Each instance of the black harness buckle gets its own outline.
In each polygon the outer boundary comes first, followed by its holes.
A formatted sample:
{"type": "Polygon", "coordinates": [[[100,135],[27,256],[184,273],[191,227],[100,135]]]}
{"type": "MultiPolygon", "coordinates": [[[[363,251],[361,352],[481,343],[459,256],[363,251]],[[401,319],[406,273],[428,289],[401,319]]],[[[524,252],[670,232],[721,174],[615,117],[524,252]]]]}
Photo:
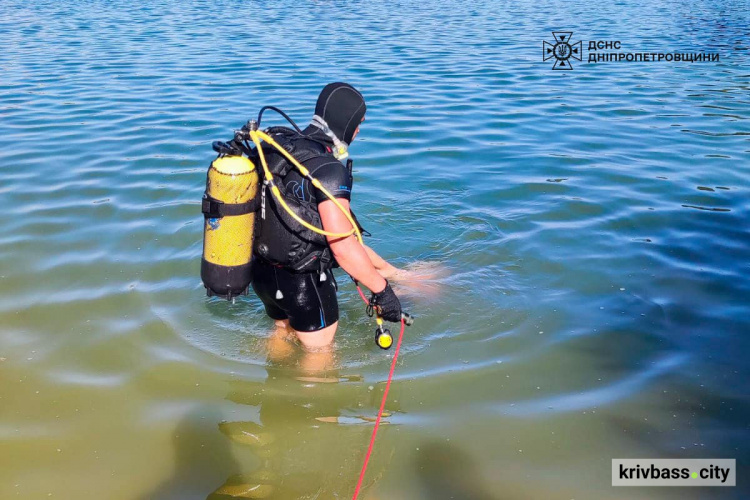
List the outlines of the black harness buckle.
{"type": "Polygon", "coordinates": [[[220,218],[222,217],[221,210],[221,206],[225,204],[221,201],[210,196],[205,192],[202,199],[202,212],[207,219],[220,218]]]}

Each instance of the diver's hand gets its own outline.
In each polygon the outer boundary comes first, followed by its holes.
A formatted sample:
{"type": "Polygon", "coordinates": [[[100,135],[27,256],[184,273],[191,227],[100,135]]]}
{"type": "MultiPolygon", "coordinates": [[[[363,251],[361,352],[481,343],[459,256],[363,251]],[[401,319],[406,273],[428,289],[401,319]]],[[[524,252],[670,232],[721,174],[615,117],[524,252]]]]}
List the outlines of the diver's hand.
{"type": "Polygon", "coordinates": [[[370,304],[378,315],[387,321],[394,322],[400,322],[402,313],[401,305],[399,300],[393,291],[386,279],[386,286],[381,292],[373,293],[370,299],[370,304]]]}

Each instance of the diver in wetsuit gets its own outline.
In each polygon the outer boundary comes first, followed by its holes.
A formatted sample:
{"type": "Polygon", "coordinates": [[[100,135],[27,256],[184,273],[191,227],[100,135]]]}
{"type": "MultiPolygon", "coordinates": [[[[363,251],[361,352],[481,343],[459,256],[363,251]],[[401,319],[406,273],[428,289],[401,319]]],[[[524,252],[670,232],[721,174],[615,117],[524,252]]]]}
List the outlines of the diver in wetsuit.
{"type": "MultiPolygon", "coordinates": [[[[377,306],[383,319],[397,323],[401,318],[401,304],[384,276],[394,268],[351,235],[347,237],[330,237],[313,244],[301,228],[295,228],[275,203],[272,196],[265,196],[268,207],[260,223],[260,236],[256,238],[255,251],[252,267],[252,287],[264,304],[266,312],[276,323],[277,327],[292,331],[306,348],[324,347],[332,343],[338,324],[338,307],[335,282],[331,269],[336,264],[372,292],[371,302],[377,306]]],[[[345,158],[348,146],[356,136],[365,117],[366,107],[362,94],[346,83],[332,83],[325,87],[318,98],[312,123],[288,143],[292,153],[348,212],[351,197],[352,177],[350,170],[339,159],[345,158]]],[[[333,202],[291,167],[280,178],[279,187],[285,198],[310,211],[318,218],[325,232],[346,233],[352,229],[349,220],[333,202]]]]}

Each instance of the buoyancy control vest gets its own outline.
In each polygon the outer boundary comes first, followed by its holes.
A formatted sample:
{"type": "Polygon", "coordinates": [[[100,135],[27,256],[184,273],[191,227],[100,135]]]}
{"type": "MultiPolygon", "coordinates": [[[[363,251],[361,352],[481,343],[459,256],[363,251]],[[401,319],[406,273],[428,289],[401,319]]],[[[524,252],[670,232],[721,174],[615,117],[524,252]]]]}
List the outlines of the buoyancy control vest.
{"type": "MultiPolygon", "coordinates": [[[[257,225],[255,232],[254,249],[255,255],[274,265],[282,267],[293,272],[324,272],[336,264],[325,236],[311,231],[292,218],[287,211],[282,208],[271,194],[269,185],[265,183],[261,187],[261,196],[260,217],[256,217],[257,225]]],[[[315,158],[322,157],[334,159],[329,149],[324,143],[286,127],[271,127],[266,132],[299,162],[303,164],[315,158]]],[[[282,196],[291,209],[303,219],[317,227],[322,227],[316,200],[303,201],[281,189],[282,196]]],[[[285,185],[286,177],[294,168],[276,149],[267,144],[262,145],[269,171],[285,185]]],[[[257,165],[259,161],[251,155],[251,160],[257,165]]],[[[253,149],[252,154],[257,157],[257,151],[253,149]]]]}

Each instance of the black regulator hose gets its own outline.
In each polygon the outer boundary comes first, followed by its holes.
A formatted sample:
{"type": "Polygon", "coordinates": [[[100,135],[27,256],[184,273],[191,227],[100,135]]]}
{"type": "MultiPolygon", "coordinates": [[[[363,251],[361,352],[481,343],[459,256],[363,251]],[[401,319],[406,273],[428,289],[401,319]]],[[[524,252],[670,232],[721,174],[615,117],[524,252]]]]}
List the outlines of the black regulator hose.
{"type": "Polygon", "coordinates": [[[264,106],[260,109],[257,120],[258,127],[260,127],[261,122],[263,113],[266,109],[269,109],[275,111],[284,117],[294,128],[298,133],[302,134],[302,130],[298,126],[285,112],[278,108],[274,106],[268,105],[269,106],[264,106]]]}

